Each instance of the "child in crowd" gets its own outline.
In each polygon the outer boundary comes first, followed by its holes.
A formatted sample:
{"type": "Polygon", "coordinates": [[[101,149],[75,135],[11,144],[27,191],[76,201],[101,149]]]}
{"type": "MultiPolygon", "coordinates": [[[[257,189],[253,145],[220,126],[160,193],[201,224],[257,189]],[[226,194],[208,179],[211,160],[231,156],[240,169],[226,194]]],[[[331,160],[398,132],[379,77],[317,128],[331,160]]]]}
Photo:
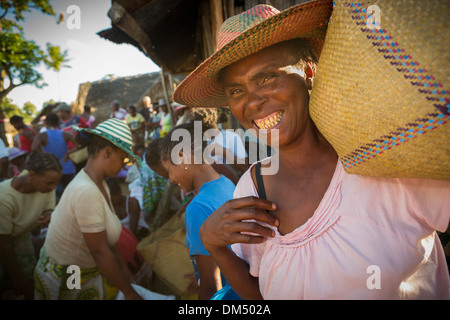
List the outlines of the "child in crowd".
{"type": "Polygon", "coordinates": [[[133,197],[123,194],[120,185],[118,178],[108,178],[106,181],[109,187],[110,191],[111,199],[115,212],[119,218],[122,225],[131,231],[133,235],[137,237],[138,241],[142,239],[149,234],[149,228],[147,224],[144,219],[141,208],[137,199],[133,197]]]}
{"type": "MultiPolygon", "coordinates": [[[[185,213],[186,237],[186,243],[195,268],[198,272],[199,286],[199,299],[210,299],[214,293],[222,288],[222,281],[219,270],[216,264],[204,247],[200,238],[199,229],[208,216],[228,200],[232,199],[235,186],[229,179],[215,171],[209,164],[205,163],[202,159],[194,158],[198,153],[194,149],[194,139],[192,139],[192,144],[185,144],[177,156],[182,161],[178,165],[176,160],[171,158],[172,151],[181,142],[172,140],[173,135],[179,130],[183,130],[188,133],[193,138],[194,136],[194,122],[180,125],[171,130],[163,139],[160,146],[161,160],[163,166],[168,173],[172,183],[176,184],[186,192],[194,191],[195,195],[191,202],[187,205],[185,213]]],[[[204,141],[200,142],[202,149],[206,146],[204,141]]]]}
{"type": "MultiPolygon", "coordinates": [[[[155,155],[155,151],[151,147],[147,150],[143,144],[133,146],[134,153],[143,160],[139,168],[135,163],[129,168],[126,180],[130,192],[130,196],[135,197],[139,202],[140,207],[142,208],[145,220],[150,223],[152,221],[154,212],[165,189],[165,184],[166,178],[159,175],[152,166],[148,165],[146,160],[148,159],[147,154],[155,155]]],[[[152,141],[150,144],[155,145],[152,141]]]]}
{"type": "Polygon", "coordinates": [[[128,113],[125,117],[125,121],[130,128],[132,135],[134,144],[144,144],[145,140],[145,120],[142,114],[138,113],[136,107],[132,105],[128,107],[128,113]]]}

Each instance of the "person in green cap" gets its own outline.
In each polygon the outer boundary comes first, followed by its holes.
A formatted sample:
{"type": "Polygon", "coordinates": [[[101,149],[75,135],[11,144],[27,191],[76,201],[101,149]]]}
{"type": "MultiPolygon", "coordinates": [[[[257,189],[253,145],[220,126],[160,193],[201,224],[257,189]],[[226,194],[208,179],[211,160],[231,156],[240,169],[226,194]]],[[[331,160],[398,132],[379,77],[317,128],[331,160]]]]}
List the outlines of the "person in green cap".
{"type": "Polygon", "coordinates": [[[130,129],[125,123],[117,119],[108,119],[93,129],[78,129],[77,141],[83,146],[87,145],[89,155],[86,165],[69,184],[55,209],[34,275],[36,299],[98,299],[102,300],[115,299],[120,289],[126,299],[141,299],[131,284],[134,280],[121,255],[117,245],[122,228],[119,220],[114,211],[106,178],[115,177],[130,159],[137,159],[131,151],[132,141],[130,129]],[[79,277],[75,277],[78,269],[79,277]]]}

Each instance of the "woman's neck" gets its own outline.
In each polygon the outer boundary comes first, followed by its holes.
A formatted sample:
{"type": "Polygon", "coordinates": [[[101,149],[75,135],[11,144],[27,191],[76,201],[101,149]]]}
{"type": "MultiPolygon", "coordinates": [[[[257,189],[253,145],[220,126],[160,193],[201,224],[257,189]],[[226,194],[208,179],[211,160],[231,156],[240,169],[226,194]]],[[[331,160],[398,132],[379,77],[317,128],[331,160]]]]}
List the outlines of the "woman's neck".
{"type": "Polygon", "coordinates": [[[101,168],[98,168],[98,161],[94,161],[96,160],[92,158],[89,158],[84,169],[85,173],[92,179],[97,186],[101,188],[103,183],[104,178],[105,180],[105,175],[102,171],[101,168]]]}
{"type": "Polygon", "coordinates": [[[331,162],[336,163],[338,157],[336,152],[333,148],[318,131],[312,130],[310,135],[304,135],[291,145],[283,147],[278,150],[279,154],[279,160],[280,170],[286,172],[290,172],[295,175],[300,174],[305,171],[300,169],[313,170],[321,167],[325,164],[331,162]]]}
{"type": "Polygon", "coordinates": [[[206,164],[202,164],[200,165],[196,165],[195,170],[197,170],[195,176],[194,174],[194,179],[193,184],[196,192],[198,195],[199,190],[203,184],[217,179],[220,178],[220,174],[215,171],[210,165],[206,164]]]}
{"type": "Polygon", "coordinates": [[[36,192],[36,190],[32,185],[30,181],[28,173],[24,175],[18,176],[12,179],[11,186],[17,191],[24,194],[28,194],[36,192]]]}

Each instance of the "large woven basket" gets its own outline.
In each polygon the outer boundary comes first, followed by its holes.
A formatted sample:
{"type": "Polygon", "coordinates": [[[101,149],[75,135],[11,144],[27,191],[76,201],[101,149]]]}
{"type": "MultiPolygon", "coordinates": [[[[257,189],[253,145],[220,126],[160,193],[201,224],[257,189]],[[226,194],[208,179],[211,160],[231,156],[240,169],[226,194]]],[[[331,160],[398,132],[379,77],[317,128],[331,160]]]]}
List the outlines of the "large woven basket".
{"type": "Polygon", "coordinates": [[[172,292],[183,299],[190,299],[190,295],[188,291],[191,281],[185,276],[189,274],[194,274],[194,269],[188,253],[188,249],[185,244],[185,238],[186,234],[183,227],[184,223],[184,215],[180,216],[175,216],[154,232],[140,242],[137,248],[147,263],[152,269],[154,273],[172,292]]]}
{"type": "Polygon", "coordinates": [[[405,177],[450,180],[450,78],[449,74],[450,52],[450,3],[446,0],[375,0],[360,2],[336,0],[320,58],[310,102],[310,114],[318,128],[336,150],[347,173],[379,177],[405,177]],[[380,25],[367,25],[367,21],[376,21],[376,11],[368,10],[371,5],[377,5],[380,25]]]}

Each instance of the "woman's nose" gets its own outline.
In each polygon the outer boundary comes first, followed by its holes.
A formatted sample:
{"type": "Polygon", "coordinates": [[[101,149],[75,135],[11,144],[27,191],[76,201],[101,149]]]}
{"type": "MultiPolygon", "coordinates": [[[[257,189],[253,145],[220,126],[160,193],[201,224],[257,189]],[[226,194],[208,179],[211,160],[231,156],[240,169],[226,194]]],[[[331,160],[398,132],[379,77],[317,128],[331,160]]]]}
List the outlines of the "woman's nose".
{"type": "Polygon", "coordinates": [[[255,89],[248,92],[247,101],[246,105],[248,109],[249,108],[253,110],[260,110],[265,100],[265,98],[263,94],[257,89],[255,89]]]}

